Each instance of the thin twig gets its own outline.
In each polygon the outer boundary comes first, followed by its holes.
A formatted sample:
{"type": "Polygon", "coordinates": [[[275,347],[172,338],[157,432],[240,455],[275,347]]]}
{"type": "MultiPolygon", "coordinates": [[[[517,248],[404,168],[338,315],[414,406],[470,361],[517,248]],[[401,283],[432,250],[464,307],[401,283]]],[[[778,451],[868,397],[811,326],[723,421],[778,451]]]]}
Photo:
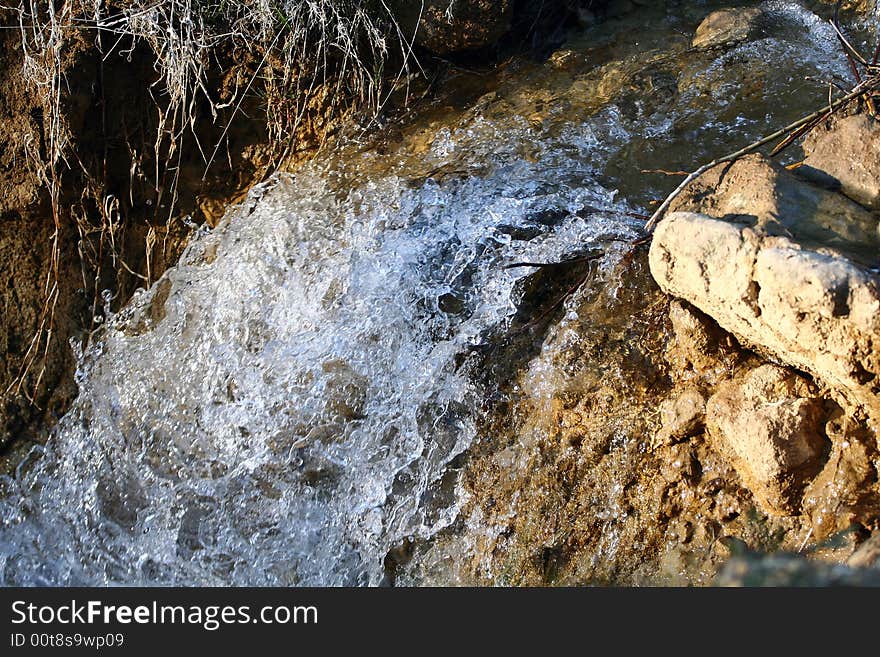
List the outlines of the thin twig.
{"type": "Polygon", "coordinates": [[[578,257],[567,260],[556,262],[547,262],[543,263],[535,262],[516,262],[504,266],[504,269],[510,269],[524,267],[532,267],[539,268],[555,266],[569,265],[597,260],[604,256],[605,252],[599,252],[599,253],[578,257]]]}
{"type": "Polygon", "coordinates": [[[813,121],[827,115],[829,111],[833,111],[861,96],[867,91],[876,87],[880,84],[880,78],[872,78],[859,85],[850,93],[834,102],[830,106],[806,116],[791,124],[735,152],[716,159],[709,163],[702,166],[687,176],[675,190],[667,196],[650,218],[646,225],[646,230],[651,233],[662,216],[668,209],[673,201],[680,195],[689,184],[706,172],[721,164],[734,161],[778,139],[782,138],[792,131],[796,130],[813,121]]]}
{"type": "Polygon", "coordinates": [[[640,173],[649,174],[660,174],[670,176],[686,176],[690,173],[686,171],[671,171],[663,169],[643,169],[640,173]]]}

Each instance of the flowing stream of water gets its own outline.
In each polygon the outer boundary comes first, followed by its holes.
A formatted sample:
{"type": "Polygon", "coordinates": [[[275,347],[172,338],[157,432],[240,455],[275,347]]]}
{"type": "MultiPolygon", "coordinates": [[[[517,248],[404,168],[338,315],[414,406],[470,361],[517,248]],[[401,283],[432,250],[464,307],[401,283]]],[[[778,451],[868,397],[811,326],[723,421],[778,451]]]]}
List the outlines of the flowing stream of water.
{"type": "Polygon", "coordinates": [[[505,267],[514,262],[550,262],[597,248],[606,252],[598,267],[610,267],[639,231],[647,203],[670,188],[670,178],[641,170],[691,168],[816,107],[826,92],[819,80],[848,73],[829,26],[796,2],[764,2],[775,24],[770,34],[728,49],[689,51],[689,36],[708,4],[677,16],[658,9],[586,30],[544,63],[518,61],[496,75],[467,77],[469,100],[420,113],[403,127],[399,142],[382,151],[350,145],[261,186],[214,231],[197,234],[178,265],[109,320],[79,361],[79,398],[44,448],[33,451],[13,476],[0,479],[0,581],[7,584],[377,585],[384,579],[384,556],[404,539],[426,540],[454,521],[461,501],[455,465],[477,437],[480,415],[494,408],[466,355],[504,332],[517,310],[520,281],[535,269],[505,267]]]}

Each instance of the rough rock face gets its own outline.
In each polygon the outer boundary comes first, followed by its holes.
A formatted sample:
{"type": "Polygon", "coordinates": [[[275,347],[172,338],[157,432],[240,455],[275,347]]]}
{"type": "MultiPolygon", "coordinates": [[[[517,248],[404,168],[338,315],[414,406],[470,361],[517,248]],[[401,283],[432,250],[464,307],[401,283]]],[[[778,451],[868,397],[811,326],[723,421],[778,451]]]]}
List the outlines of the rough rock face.
{"type": "Polygon", "coordinates": [[[880,495],[877,486],[877,470],[880,465],[874,434],[861,422],[856,422],[824,391],[820,393],[793,369],[770,366],[757,355],[741,349],[730,335],[708,317],[684,301],[673,300],[668,310],[672,333],[664,353],[673,387],[657,407],[658,428],[653,439],[653,452],[697,446],[704,475],[710,481],[715,475],[707,453],[718,454],[727,465],[735,465],[738,480],[753,491],[758,506],[781,522],[792,522],[804,527],[793,546],[800,547],[808,534],[819,543],[840,532],[850,532],[854,526],[877,530],[880,495]],[[778,472],[789,472],[788,481],[795,484],[787,488],[772,478],[763,484],[729,445],[741,446],[748,455],[769,455],[778,472]],[[785,456],[792,440],[803,434],[808,445],[822,444],[821,453],[805,465],[791,467],[792,459],[785,456]],[[793,411],[808,408],[810,422],[799,422],[793,411]],[[762,424],[752,420],[756,414],[775,421],[762,424]],[[783,517],[778,514],[793,512],[787,509],[800,510],[797,517],[783,517]],[[783,501],[775,506],[766,501],[774,497],[783,501]],[[711,415],[708,419],[706,397],[711,415]],[[724,423],[727,435],[720,431],[724,423]]]}
{"type": "Polygon", "coordinates": [[[809,519],[813,538],[822,541],[837,532],[842,532],[859,525],[876,531],[880,522],[877,511],[880,506],[880,498],[877,487],[877,469],[880,464],[877,457],[876,440],[864,427],[850,421],[838,408],[825,424],[824,433],[833,443],[824,469],[805,489],[802,502],[802,511],[809,519]]]}
{"type": "Polygon", "coordinates": [[[656,437],[656,442],[660,444],[670,444],[695,435],[703,426],[705,416],[706,402],[704,394],[698,388],[688,388],[679,395],[664,401],[660,407],[661,428],[656,437]]]}
{"type": "Polygon", "coordinates": [[[834,124],[832,128],[813,131],[804,142],[804,150],[806,155],[804,173],[812,174],[820,179],[830,177],[844,195],[873,210],[880,210],[880,122],[865,115],[860,114],[844,118],[834,124]]]}
{"type": "Polygon", "coordinates": [[[805,482],[819,471],[825,444],[822,434],[823,404],[805,379],[777,366],[764,365],[748,373],[743,380],[724,383],[706,405],[706,419],[709,439],[717,450],[727,455],[741,477],[768,513],[786,515],[798,511],[800,493],[805,482]]]}
{"type": "Polygon", "coordinates": [[[675,339],[670,342],[664,359],[671,365],[671,374],[676,384],[688,387],[714,385],[719,381],[728,378],[730,372],[736,365],[740,356],[738,346],[728,333],[719,328],[714,321],[690,305],[674,299],[670,304],[669,315],[675,339]]]}
{"type": "Polygon", "coordinates": [[[877,220],[871,213],[842,196],[798,180],[793,175],[757,156],[714,169],[697,181],[673,204],[673,211],[657,226],[649,258],[653,276],[664,290],[694,304],[745,343],[819,377],[848,400],[864,407],[871,416],[880,418],[880,351],[875,337],[880,329],[878,277],[865,266],[875,261],[878,247],[877,220]]]}
{"type": "Polygon", "coordinates": [[[880,353],[875,338],[880,328],[880,299],[877,277],[864,271],[842,256],[806,249],[789,238],[763,235],[747,224],[729,222],[694,213],[672,213],[657,227],[650,255],[651,271],[663,290],[690,301],[744,341],[772,353],[796,367],[811,372],[844,393],[848,399],[864,406],[872,416],[880,417],[877,376],[880,372],[880,353]]]}
{"type": "Polygon", "coordinates": [[[733,218],[753,225],[762,233],[792,237],[800,243],[815,247],[833,247],[873,265],[880,245],[877,218],[862,206],[839,194],[806,182],[782,167],[759,155],[751,155],[735,162],[714,168],[692,183],[671,205],[670,211],[696,212],[723,219],[733,218]]]}
{"type": "Polygon", "coordinates": [[[395,10],[402,28],[407,33],[415,33],[415,43],[437,54],[444,54],[477,49],[493,44],[510,29],[513,15],[513,0],[492,1],[488,0],[427,0],[423,3],[399,1],[395,10]]]}

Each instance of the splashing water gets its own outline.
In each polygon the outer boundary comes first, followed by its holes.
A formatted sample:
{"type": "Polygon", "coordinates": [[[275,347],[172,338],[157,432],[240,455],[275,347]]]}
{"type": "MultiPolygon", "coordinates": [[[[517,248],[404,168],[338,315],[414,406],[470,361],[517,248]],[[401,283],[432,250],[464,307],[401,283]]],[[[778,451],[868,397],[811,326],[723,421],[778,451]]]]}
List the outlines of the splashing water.
{"type": "Polygon", "coordinates": [[[757,133],[780,117],[746,111],[749,101],[728,92],[733,79],[710,82],[738,57],[761,61],[779,89],[787,83],[773,64],[797,51],[801,67],[822,68],[832,56],[815,35],[826,29],[794,3],[771,2],[769,8],[794,15],[806,29],[792,30],[791,41],[767,39],[698,62],[713,93],[682,92],[675,101],[632,105],[624,90],[594,109],[577,85],[596,77],[595,70],[573,76],[537,65],[522,75],[561,80],[569,95],[536,120],[515,101],[493,114],[491,98],[431,129],[425,147],[385,157],[350,150],[261,186],[214,231],[198,235],[175,268],[109,320],[79,364],[80,396],[41,454],[31,454],[14,478],[0,478],[0,580],[7,584],[379,585],[386,553],[407,538],[427,539],[454,521],[461,501],[453,461],[473,443],[485,397],[462,358],[510,320],[517,308],[517,281],[533,270],[504,268],[514,261],[558,261],[570,253],[602,246],[608,268],[622,251],[601,240],[635,238],[639,225],[617,190],[640,187],[643,195],[657,194],[636,166],[649,152],[658,166],[677,148],[698,160],[714,143],[694,144],[687,127],[698,122],[723,142],[734,124],[736,139],[757,133]],[[630,181],[615,178],[615,170],[632,170],[630,181]]]}
{"type": "MultiPolygon", "coordinates": [[[[80,397],[35,469],[9,491],[4,510],[5,580],[34,583],[377,584],[382,577],[382,555],[406,536],[427,536],[451,522],[456,507],[444,499],[444,466],[467,447],[474,436],[475,389],[456,367],[455,358],[515,309],[511,292],[517,275],[502,268],[510,259],[557,259],[573,244],[586,244],[608,224],[617,232],[633,230],[620,220],[574,215],[585,204],[608,206],[612,196],[599,187],[575,187],[587,171],[577,163],[552,159],[544,166],[500,158],[494,174],[440,185],[430,179],[413,187],[393,176],[344,192],[328,183],[334,172],[308,170],[261,188],[227,224],[193,243],[176,269],[112,320],[79,369],[80,397]],[[567,208],[572,214],[546,236],[521,244],[504,232],[505,227],[548,209],[567,208]],[[53,546],[67,546],[67,551],[44,558],[53,546]]],[[[433,146],[439,157],[456,144],[456,139],[442,134],[433,146]]]]}

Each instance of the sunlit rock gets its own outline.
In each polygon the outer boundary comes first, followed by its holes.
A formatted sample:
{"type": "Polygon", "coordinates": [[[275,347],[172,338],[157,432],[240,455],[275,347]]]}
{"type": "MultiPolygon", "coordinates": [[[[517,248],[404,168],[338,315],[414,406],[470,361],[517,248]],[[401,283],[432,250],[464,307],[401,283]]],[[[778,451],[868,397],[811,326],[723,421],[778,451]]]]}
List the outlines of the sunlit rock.
{"type": "Polygon", "coordinates": [[[833,128],[821,128],[814,131],[806,138],[804,145],[805,158],[803,172],[811,174],[821,181],[826,180],[839,188],[843,194],[872,210],[880,210],[880,122],[864,114],[859,114],[844,118],[834,123],[833,128]]]}
{"type": "Polygon", "coordinates": [[[706,402],[705,397],[698,389],[690,388],[673,398],[664,401],[660,407],[661,428],[656,438],[657,443],[668,444],[690,437],[702,428],[705,417],[706,402]]]}
{"type": "Polygon", "coordinates": [[[692,42],[694,48],[703,48],[719,46],[731,46],[755,37],[765,31],[765,12],[762,8],[748,7],[746,8],[724,9],[716,11],[707,16],[697,29],[692,42]]]}
{"type": "Polygon", "coordinates": [[[821,432],[823,405],[804,379],[779,367],[766,365],[752,371],[742,379],[723,384],[706,404],[706,421],[710,438],[717,449],[729,457],[746,484],[765,508],[771,513],[792,514],[799,509],[799,495],[806,481],[818,472],[825,442],[821,432]]]}
{"type": "Polygon", "coordinates": [[[756,155],[713,169],[686,188],[655,232],[650,257],[652,273],[663,289],[697,306],[743,342],[816,376],[876,418],[880,412],[877,377],[880,372],[880,353],[875,338],[880,327],[878,281],[874,272],[879,243],[876,216],[845,197],[800,180],[786,170],[756,155]]]}

